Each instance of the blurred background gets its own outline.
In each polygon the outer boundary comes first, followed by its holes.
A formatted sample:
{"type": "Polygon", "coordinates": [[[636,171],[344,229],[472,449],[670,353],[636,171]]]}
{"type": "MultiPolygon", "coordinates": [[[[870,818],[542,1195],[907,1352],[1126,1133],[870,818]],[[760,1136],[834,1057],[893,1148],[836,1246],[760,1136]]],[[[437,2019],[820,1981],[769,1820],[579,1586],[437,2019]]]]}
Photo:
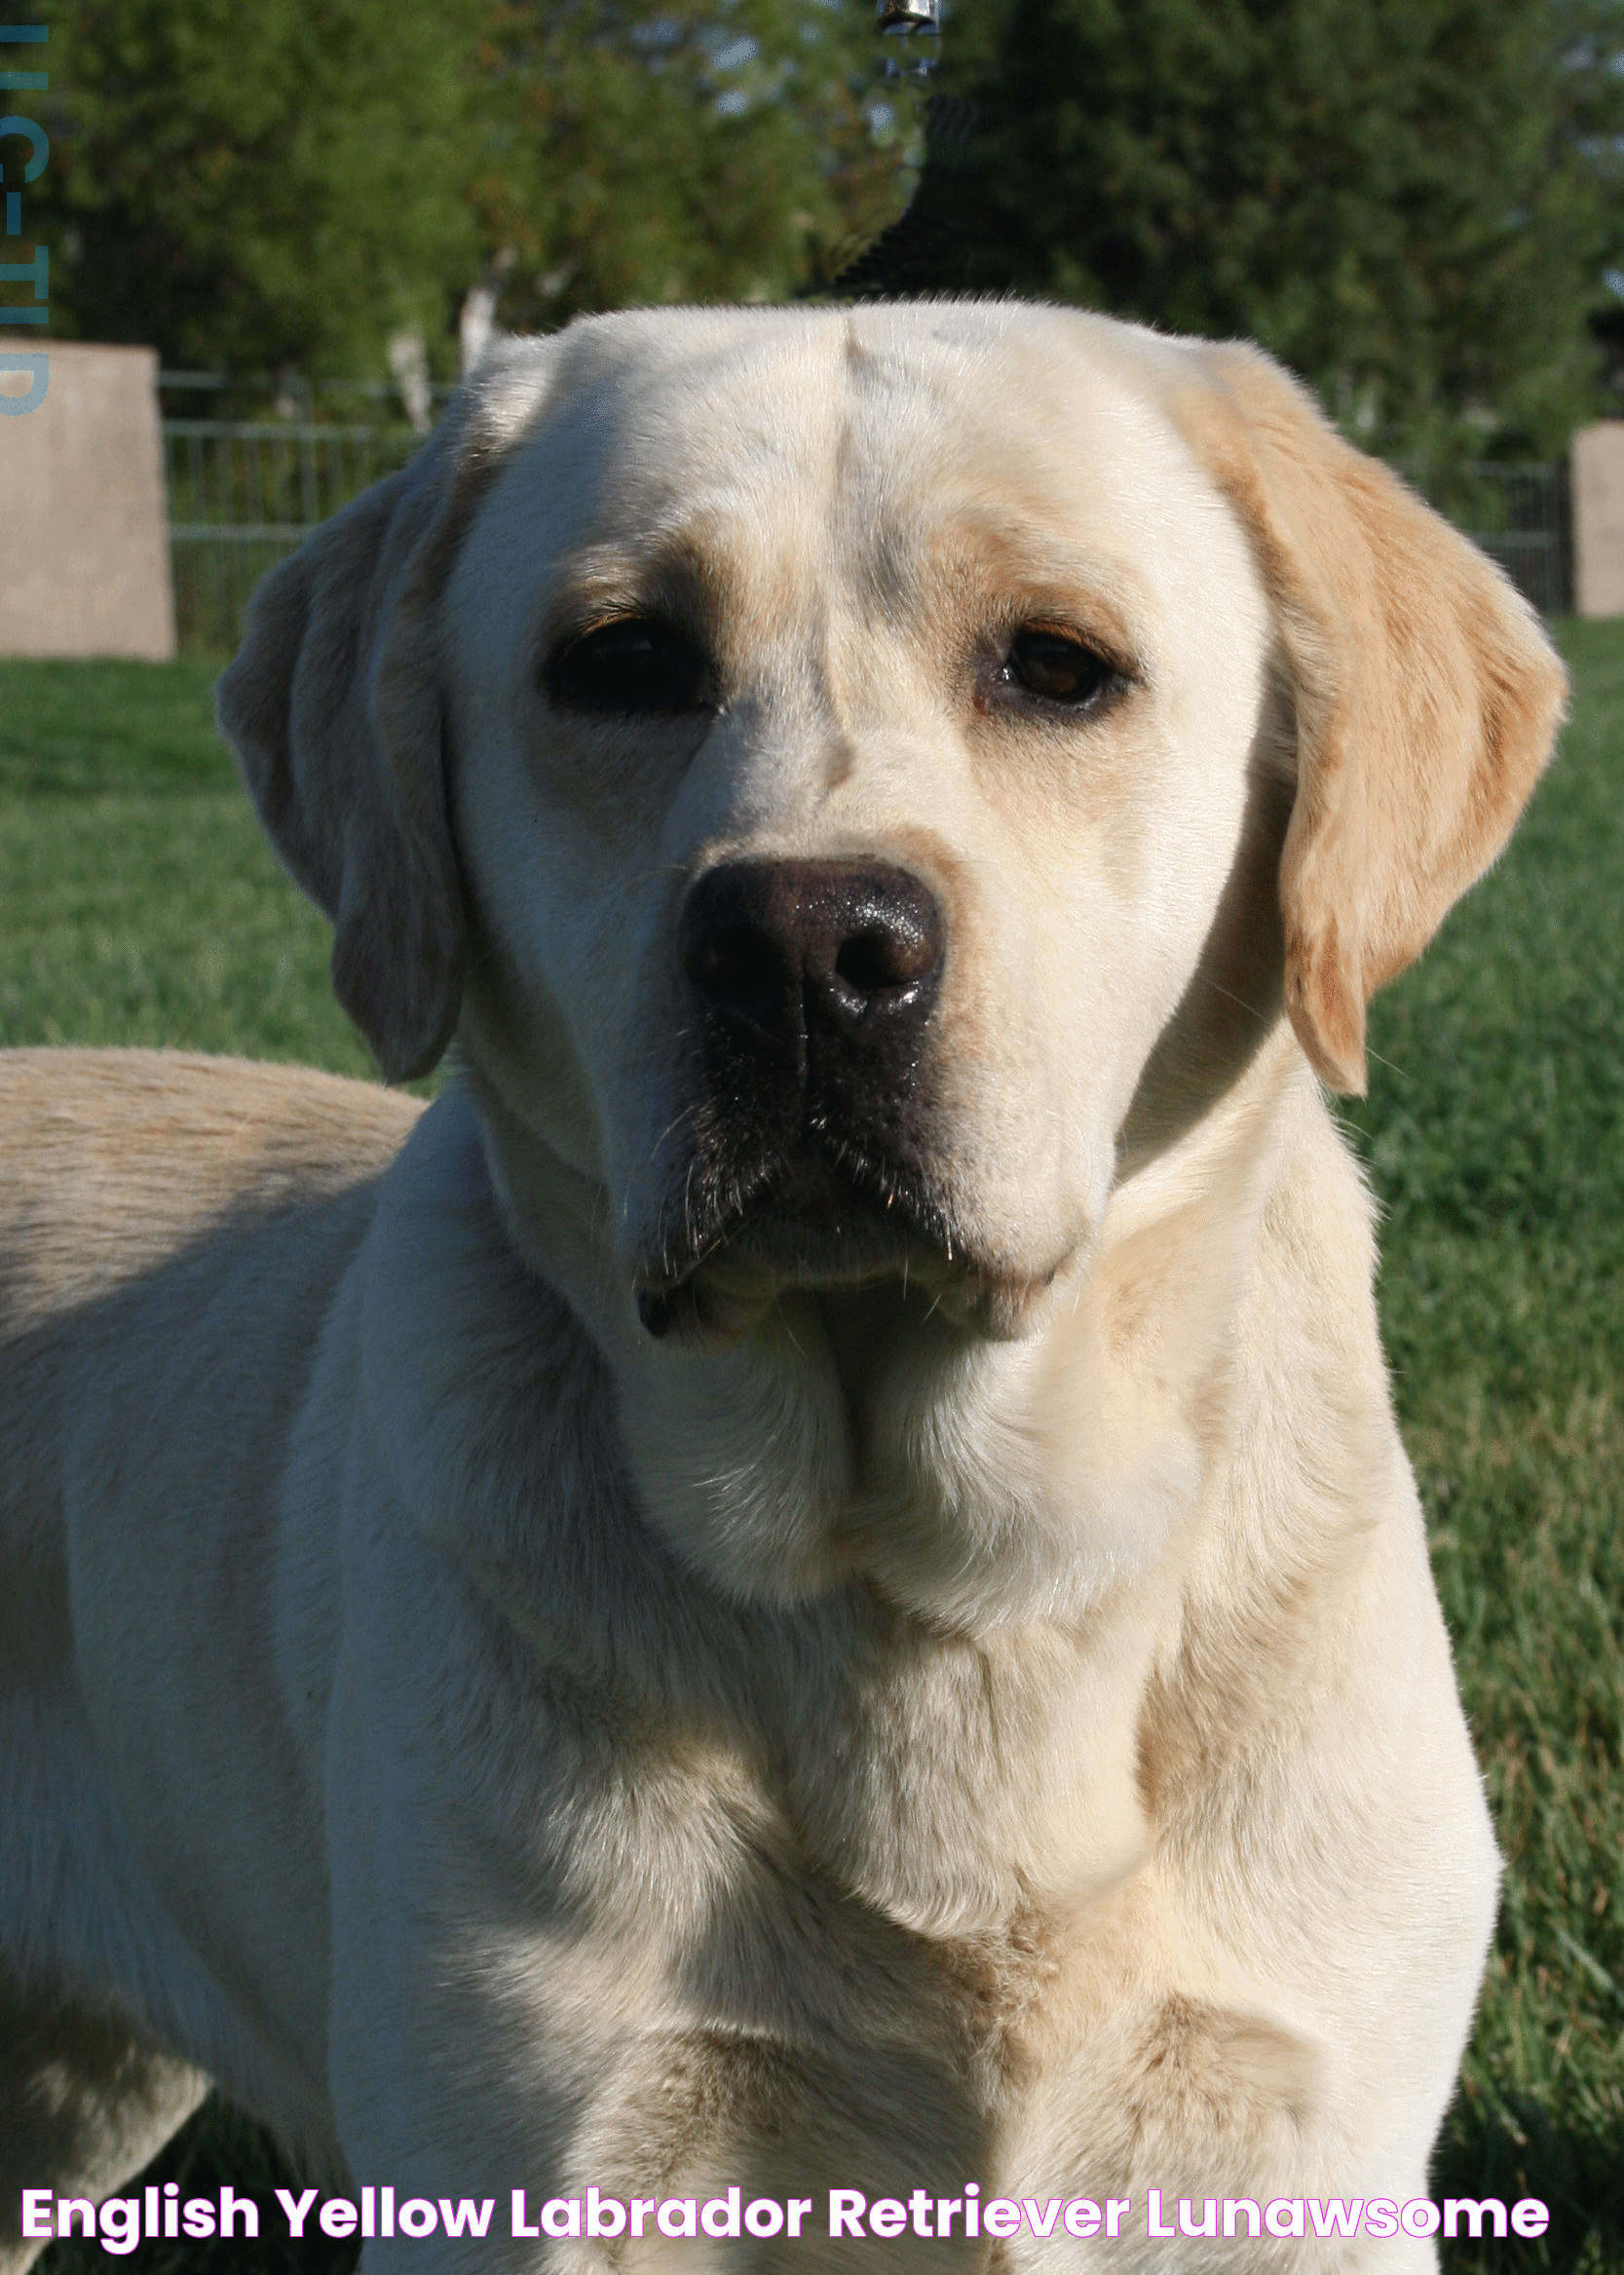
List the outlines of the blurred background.
{"type": "MultiPolygon", "coordinates": [[[[904,207],[924,157],[914,84],[883,79],[871,0],[50,0],[50,92],[30,99],[51,139],[50,169],[29,190],[28,230],[50,247],[50,340],[140,343],[158,352],[180,645],[229,649],[245,588],[297,533],[400,456],[491,330],[551,328],[582,310],[691,300],[765,301],[819,293],[904,207]]],[[[951,250],[928,284],[1045,294],[1175,329],[1257,338],[1305,378],[1352,438],[1393,460],[1462,524],[1492,542],[1539,605],[1556,612],[1571,597],[1562,459],[1574,429],[1624,404],[1624,17],[1617,0],[945,0],[942,39],[887,46],[942,53],[931,86],[976,103],[953,161],[951,250]]]]}
{"type": "MultiPolygon", "coordinates": [[[[508,329],[555,325],[579,311],[690,299],[781,300],[825,281],[902,203],[895,136],[875,74],[880,43],[865,0],[51,0],[50,92],[39,114],[53,148],[29,219],[50,246],[53,336],[150,344],[166,367],[321,380],[390,377],[403,335],[420,338],[432,381],[458,376],[460,325],[484,295],[508,329]]],[[[1614,0],[984,0],[944,9],[943,72],[983,100],[984,284],[1014,285],[1178,329],[1254,337],[1305,376],[1347,428],[1382,451],[1546,457],[1606,400],[1609,342],[1624,338],[1624,16],[1614,0]]]]}

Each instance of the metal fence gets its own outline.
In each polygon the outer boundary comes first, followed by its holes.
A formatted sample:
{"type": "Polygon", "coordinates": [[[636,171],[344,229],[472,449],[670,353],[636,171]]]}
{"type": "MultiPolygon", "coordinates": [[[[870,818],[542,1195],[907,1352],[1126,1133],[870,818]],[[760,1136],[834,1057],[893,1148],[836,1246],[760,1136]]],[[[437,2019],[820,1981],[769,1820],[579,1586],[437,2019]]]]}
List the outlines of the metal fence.
{"type": "Polygon", "coordinates": [[[171,558],[178,639],[184,649],[224,654],[237,646],[246,598],[262,575],[300,544],[311,529],[376,479],[403,465],[421,439],[411,430],[292,422],[246,422],[178,419],[164,421],[171,558]]]}
{"type": "MultiPolygon", "coordinates": [[[[384,383],[349,382],[321,390],[285,382],[272,416],[261,382],[259,416],[164,417],[170,544],[178,636],[187,651],[223,654],[236,648],[246,599],[262,574],[300,544],[310,530],[374,480],[405,464],[423,437],[398,412],[398,397],[384,383]],[[358,397],[374,415],[360,422],[319,415],[332,402],[352,411],[358,397]]],[[[1478,465],[1457,468],[1444,484],[1429,485],[1436,504],[1501,563],[1533,604],[1548,616],[1567,612],[1572,603],[1566,470],[1556,465],[1478,465]]],[[[168,403],[208,391],[221,411],[248,401],[245,386],[210,375],[165,373],[159,381],[168,403]]]]}
{"type": "Polygon", "coordinates": [[[317,391],[303,381],[234,380],[214,374],[165,371],[160,376],[171,565],[178,641],[184,651],[224,654],[237,647],[247,597],[262,575],[301,543],[312,529],[376,479],[404,464],[423,438],[401,414],[396,392],[383,383],[340,382],[317,391]],[[208,409],[208,416],[170,415],[181,405],[208,409]]]}
{"type": "Polygon", "coordinates": [[[1496,559],[1536,609],[1548,617],[1570,613],[1572,605],[1571,540],[1567,469],[1558,463],[1467,464],[1435,498],[1435,503],[1482,548],[1496,559]]]}

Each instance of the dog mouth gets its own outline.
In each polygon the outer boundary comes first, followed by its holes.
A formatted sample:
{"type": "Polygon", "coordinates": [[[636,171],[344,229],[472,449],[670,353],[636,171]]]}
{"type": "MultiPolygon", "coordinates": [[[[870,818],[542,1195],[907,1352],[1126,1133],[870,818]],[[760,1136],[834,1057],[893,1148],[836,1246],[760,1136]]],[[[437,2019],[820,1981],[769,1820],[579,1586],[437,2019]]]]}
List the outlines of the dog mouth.
{"type": "Polygon", "coordinates": [[[689,1100],[655,1151],[685,1134],[666,1156],[665,1204],[636,1278],[639,1315],[651,1335],[740,1333],[789,1289],[843,1291],[888,1283],[955,1315],[982,1315],[996,1332],[1018,1333],[1037,1280],[1000,1259],[954,1202],[968,1171],[942,1090],[941,993],[950,959],[948,919],[936,891],[914,871],[869,855],[826,858],[729,857],[699,871],[684,893],[676,926],[681,1040],[677,1090],[689,1100]]]}
{"type": "Polygon", "coordinates": [[[718,1328],[741,1303],[753,1309],[787,1287],[838,1290],[885,1280],[915,1286],[930,1300],[972,1304],[985,1285],[1001,1276],[976,1251],[949,1202],[916,1164],[878,1153],[812,1119],[797,1142],[763,1153],[747,1165],[695,1153],[680,1207],[664,1230],[656,1254],[638,1274],[636,1292],[641,1324],[655,1337],[718,1328]]]}

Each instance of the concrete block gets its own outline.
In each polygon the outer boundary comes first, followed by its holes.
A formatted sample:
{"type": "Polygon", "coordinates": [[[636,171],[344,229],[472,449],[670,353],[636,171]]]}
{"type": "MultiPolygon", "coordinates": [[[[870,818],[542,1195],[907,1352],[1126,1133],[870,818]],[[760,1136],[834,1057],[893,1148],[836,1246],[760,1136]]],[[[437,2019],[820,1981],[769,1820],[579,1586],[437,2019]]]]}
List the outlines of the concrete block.
{"type": "Polygon", "coordinates": [[[1580,617],[1605,618],[1624,616],[1624,420],[1607,420],[1580,431],[1572,438],[1570,453],[1574,586],[1574,604],[1580,617]]]}
{"type": "MultiPolygon", "coordinates": [[[[45,657],[118,656],[164,660],[175,655],[175,636],[155,352],[149,348],[5,340],[0,346],[49,354],[46,396],[36,408],[0,417],[0,655],[45,657]]],[[[19,399],[28,391],[24,373],[0,371],[0,391],[19,399]]]]}

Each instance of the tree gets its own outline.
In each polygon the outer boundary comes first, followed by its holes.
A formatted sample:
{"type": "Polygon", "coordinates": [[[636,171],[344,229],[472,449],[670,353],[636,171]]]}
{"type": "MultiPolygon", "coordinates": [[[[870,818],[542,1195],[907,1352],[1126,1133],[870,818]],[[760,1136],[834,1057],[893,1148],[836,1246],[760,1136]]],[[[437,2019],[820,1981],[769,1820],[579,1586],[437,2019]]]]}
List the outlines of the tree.
{"type": "Polygon", "coordinates": [[[62,0],[51,16],[50,164],[29,217],[52,245],[52,331],[156,344],[169,363],[263,369],[293,363],[312,373],[383,370],[386,340],[404,325],[442,327],[446,291],[477,264],[476,227],[466,198],[463,108],[477,22],[472,0],[398,5],[390,0],[62,0]]]}
{"type": "Polygon", "coordinates": [[[893,164],[875,148],[863,109],[873,38],[871,11],[849,0],[718,0],[708,7],[673,0],[626,0],[612,8],[580,0],[496,0],[487,18],[477,105],[486,151],[472,187],[483,242],[511,259],[498,313],[506,324],[556,322],[572,313],[640,302],[782,299],[814,282],[889,215],[897,201],[893,164]]]}
{"type": "MultiPolygon", "coordinates": [[[[817,287],[897,212],[901,178],[871,126],[877,52],[870,0],[57,0],[52,19],[51,163],[27,209],[51,245],[53,330],[155,343],[169,363],[385,376],[390,339],[416,328],[440,378],[457,369],[457,314],[476,287],[511,328],[629,302],[781,298],[817,287]]],[[[948,245],[943,285],[1013,286],[1194,332],[1254,335],[1308,379],[1355,438],[1426,468],[1465,455],[1554,451],[1601,398],[1591,318],[1611,305],[1603,273],[1623,270],[1624,0],[955,0],[938,86],[976,93],[985,126],[973,177],[943,148],[909,245],[948,245]]]]}
{"type": "Polygon", "coordinates": [[[1463,450],[1556,451],[1596,398],[1597,356],[1585,322],[1621,239],[1617,8],[1605,0],[1014,0],[980,93],[992,118],[983,175],[991,266],[1012,284],[1183,330],[1255,337],[1309,380],[1347,430],[1369,446],[1432,462],[1463,450]]]}
{"type": "Polygon", "coordinates": [[[54,332],[155,344],[170,364],[384,377],[391,338],[420,330],[440,376],[456,370],[456,311],[477,283],[498,294],[503,324],[556,323],[581,309],[683,298],[780,298],[808,285],[888,216],[897,201],[894,165],[875,146],[863,106],[874,33],[865,0],[60,0],[52,17],[51,163],[28,213],[51,246],[54,332]]]}

